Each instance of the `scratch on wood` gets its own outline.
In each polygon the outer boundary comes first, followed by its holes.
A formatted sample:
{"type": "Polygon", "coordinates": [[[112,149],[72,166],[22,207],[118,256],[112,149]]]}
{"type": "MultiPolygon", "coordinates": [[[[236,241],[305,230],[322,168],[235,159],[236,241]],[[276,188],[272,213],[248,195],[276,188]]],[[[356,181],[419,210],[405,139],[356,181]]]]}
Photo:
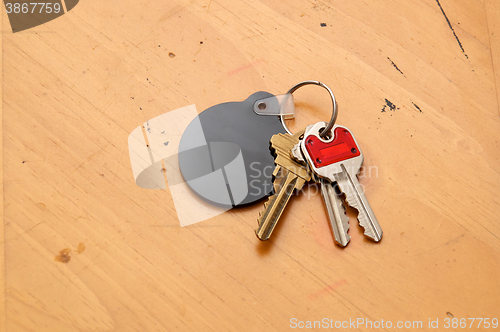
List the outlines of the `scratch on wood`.
{"type": "Polygon", "coordinates": [[[381,110],[381,112],[386,112],[386,108],[387,108],[391,111],[395,111],[395,110],[400,108],[398,107],[390,101],[389,100],[385,98],[386,106],[385,104],[381,110]]]}
{"type": "Polygon", "coordinates": [[[392,60],[388,57],[387,58],[391,63],[394,68],[404,76],[404,74],[392,60]]]}
{"type": "Polygon", "coordinates": [[[309,295],[310,300],[314,300],[323,295],[331,291],[334,291],[340,287],[340,286],[347,285],[348,283],[346,279],[343,279],[339,281],[327,286],[321,290],[316,293],[309,295]]]}
{"type": "Polygon", "coordinates": [[[462,52],[465,56],[468,60],[468,58],[467,54],[466,54],[461,42],[456,34],[454,29],[451,24],[440,3],[439,0],[436,0],[437,3],[448,24],[449,28],[452,30],[453,34],[457,41],[460,47],[462,52]]]}
{"type": "Polygon", "coordinates": [[[208,16],[209,11],[212,0],[210,0],[207,8],[206,16],[208,16]]]}
{"type": "Polygon", "coordinates": [[[228,76],[231,76],[237,73],[250,68],[256,65],[257,64],[261,63],[264,60],[262,59],[255,61],[249,64],[236,69],[229,72],[228,71],[228,76]]]}
{"type": "Polygon", "coordinates": [[[419,106],[413,102],[412,101],[413,106],[418,109],[420,113],[424,113],[423,112],[419,106]]]}

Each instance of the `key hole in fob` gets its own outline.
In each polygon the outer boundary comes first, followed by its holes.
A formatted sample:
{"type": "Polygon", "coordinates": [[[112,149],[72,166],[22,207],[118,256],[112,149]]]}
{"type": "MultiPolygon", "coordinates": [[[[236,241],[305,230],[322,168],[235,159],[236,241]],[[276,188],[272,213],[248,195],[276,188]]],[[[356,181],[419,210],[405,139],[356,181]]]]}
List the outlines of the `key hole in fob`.
{"type": "MultiPolygon", "coordinates": [[[[325,141],[330,141],[332,137],[332,131],[328,132],[324,137],[319,137],[321,140],[327,142],[325,141]]],[[[320,133],[326,128],[324,127],[323,127],[319,129],[318,133],[320,133]]],[[[311,145],[312,147],[312,144],[311,145]]]]}

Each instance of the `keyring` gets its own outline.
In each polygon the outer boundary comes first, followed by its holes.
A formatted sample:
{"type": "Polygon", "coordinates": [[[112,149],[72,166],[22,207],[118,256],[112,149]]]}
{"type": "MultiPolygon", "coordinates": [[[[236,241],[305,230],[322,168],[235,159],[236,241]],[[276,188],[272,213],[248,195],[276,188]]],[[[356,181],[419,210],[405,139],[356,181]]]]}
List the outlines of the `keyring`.
{"type": "MultiPolygon", "coordinates": [[[[328,125],[318,134],[322,138],[326,138],[327,135],[333,127],[336,121],[338,113],[338,108],[336,100],[334,95],[331,89],[325,84],[321,82],[312,80],[308,80],[299,83],[292,87],[286,94],[291,94],[301,87],[307,85],[316,85],[320,86],[324,88],[329,92],[333,105],[333,109],[332,116],[328,125]]],[[[284,119],[284,115],[280,115],[281,121],[283,126],[287,132],[291,135],[292,134],[286,125],[284,119]]]]}

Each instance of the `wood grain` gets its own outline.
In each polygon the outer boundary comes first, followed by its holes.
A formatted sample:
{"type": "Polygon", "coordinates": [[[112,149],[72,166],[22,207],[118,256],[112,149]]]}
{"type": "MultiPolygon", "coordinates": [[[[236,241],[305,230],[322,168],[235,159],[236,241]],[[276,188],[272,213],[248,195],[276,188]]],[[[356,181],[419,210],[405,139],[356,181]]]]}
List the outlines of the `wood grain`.
{"type": "Polygon", "coordinates": [[[500,66],[500,57],[497,55],[500,54],[500,24],[498,24],[497,18],[500,17],[500,3],[496,1],[484,1],[484,9],[488,25],[489,44],[493,67],[494,71],[493,72],[496,85],[497,97],[497,103],[500,103],[500,74],[499,70],[500,66]]]}
{"type": "MultiPolygon", "coordinates": [[[[499,75],[498,2],[489,0],[354,1],[228,0],[121,1],[117,2],[87,0],[55,21],[12,35],[5,11],[2,23],[2,175],[1,274],[5,276],[0,300],[6,311],[0,321],[6,331],[275,331],[289,330],[291,317],[303,321],[326,318],[341,321],[358,318],[396,321],[439,319],[441,328],[445,318],[500,317],[500,163],[499,75]],[[170,190],[144,190],[134,184],[127,145],[128,134],[141,123],[158,115],[194,103],[199,111],[221,102],[243,100],[255,91],[286,92],[293,84],[306,79],[322,80],[332,88],[339,102],[338,123],[351,129],[363,150],[366,165],[374,168],[373,176],[360,179],[385,234],[381,244],[365,240],[351,210],[351,242],[345,250],[334,245],[318,189],[312,186],[293,197],[270,241],[261,244],[253,233],[263,204],[232,210],[200,223],[180,228],[170,190]]],[[[297,116],[290,124],[292,131],[330,117],[331,106],[324,90],[308,87],[296,92],[297,116]]]]}
{"type": "MultiPolygon", "coordinates": [[[[0,94],[2,97],[2,103],[0,106],[0,120],[2,124],[0,127],[0,146],[2,146],[2,153],[0,153],[0,163],[1,167],[0,178],[0,182],[2,185],[0,188],[0,199],[2,203],[0,207],[0,215],[2,219],[0,223],[0,285],[0,328],[5,331],[6,321],[6,292],[5,285],[6,287],[5,269],[6,265],[5,262],[4,219],[4,206],[3,202],[4,198],[3,193],[3,184],[4,182],[3,177],[3,120],[3,78],[2,80],[2,84],[0,84],[0,94]]],[[[0,57],[0,66],[3,74],[3,52],[2,50],[0,57]]],[[[3,26],[4,15],[0,15],[0,24],[3,26]]],[[[0,40],[0,48],[3,50],[3,37],[0,40]]]]}

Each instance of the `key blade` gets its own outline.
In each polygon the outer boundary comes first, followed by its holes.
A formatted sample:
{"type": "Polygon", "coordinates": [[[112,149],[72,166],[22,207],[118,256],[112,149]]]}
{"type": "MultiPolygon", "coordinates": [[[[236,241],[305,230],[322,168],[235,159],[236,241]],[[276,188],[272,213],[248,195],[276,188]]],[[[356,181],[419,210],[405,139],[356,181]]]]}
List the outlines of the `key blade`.
{"type": "Polygon", "coordinates": [[[270,146],[275,156],[275,161],[276,167],[273,174],[274,178],[273,183],[275,194],[271,196],[265,204],[265,209],[260,215],[258,219],[259,226],[256,230],[256,234],[259,239],[263,241],[269,239],[287,204],[295,188],[299,190],[304,186],[305,182],[310,181],[311,177],[309,172],[306,167],[293,159],[291,153],[292,148],[299,142],[304,130],[302,130],[293,135],[285,134],[279,134],[273,135],[270,141],[270,146]]]}
{"type": "Polygon", "coordinates": [[[274,184],[275,194],[269,197],[267,202],[265,204],[265,210],[260,215],[258,219],[259,226],[255,231],[258,238],[263,241],[268,240],[281,216],[295,188],[302,187],[304,183],[304,180],[297,176],[297,175],[278,165],[275,170],[275,177],[274,184]]]}
{"type": "Polygon", "coordinates": [[[358,222],[364,229],[364,235],[376,242],[380,241],[382,237],[382,230],[364,194],[359,191],[357,179],[353,179],[342,163],[341,166],[341,173],[335,175],[338,184],[340,189],[346,196],[346,201],[348,205],[358,210],[358,222]]]}
{"type": "Polygon", "coordinates": [[[345,208],[340,197],[336,193],[333,184],[327,180],[323,179],[320,179],[322,197],[326,206],[329,218],[331,229],[334,235],[335,242],[340,246],[344,247],[349,243],[351,236],[347,233],[350,227],[348,222],[349,220],[345,213],[345,208]]]}

